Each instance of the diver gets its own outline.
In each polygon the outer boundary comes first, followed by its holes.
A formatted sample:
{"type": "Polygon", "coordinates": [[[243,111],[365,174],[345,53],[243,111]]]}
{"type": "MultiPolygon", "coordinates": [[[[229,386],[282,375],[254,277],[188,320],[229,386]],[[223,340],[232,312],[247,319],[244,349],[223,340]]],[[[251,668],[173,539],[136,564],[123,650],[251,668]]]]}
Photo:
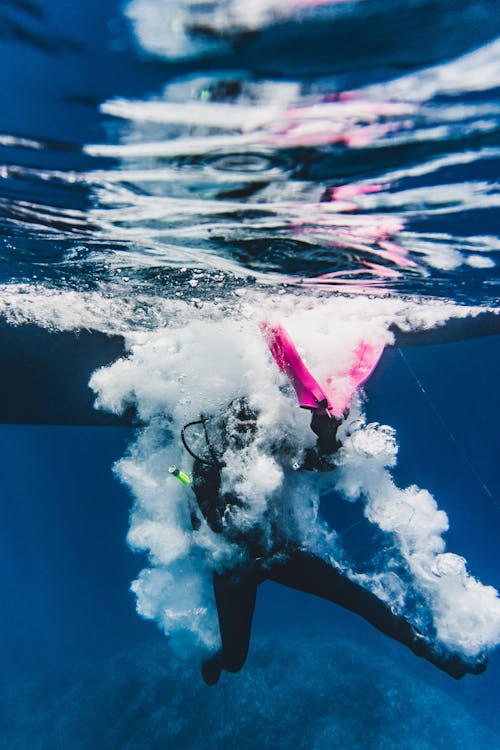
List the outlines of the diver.
{"type": "MultiPolygon", "coordinates": [[[[203,518],[214,533],[222,535],[235,548],[237,563],[222,570],[213,570],[213,585],[220,632],[221,649],[202,662],[202,677],[208,685],[216,684],[223,670],[234,673],[243,667],[248,653],[257,588],[264,581],[269,580],[332,602],[359,615],[384,634],[399,642],[455,679],[461,679],[466,673],[479,674],[487,668],[486,656],[469,659],[434,643],[417,630],[406,618],[393,612],[390,606],[335,567],[301,545],[300,534],[294,526],[293,508],[287,507],[286,498],[270,501],[258,522],[248,523],[248,513],[245,522],[245,501],[233,492],[224,491],[222,477],[226,456],[250,449],[257,439],[258,415],[244,398],[236,398],[222,413],[190,423],[183,428],[181,435],[185,447],[194,458],[192,486],[196,500],[191,509],[191,519],[194,530],[200,528],[203,518]],[[186,429],[196,424],[202,425],[208,453],[201,457],[191,449],[186,438],[186,429]]],[[[300,406],[311,411],[311,428],[316,436],[316,446],[305,450],[301,469],[308,471],[334,471],[334,457],[341,445],[337,430],[349,411],[351,397],[355,391],[369,376],[378,362],[383,348],[361,342],[354,353],[354,362],[347,374],[351,385],[341,396],[333,390],[326,392],[311,375],[284,327],[263,325],[262,329],[273,357],[295,389],[300,406]]],[[[290,458],[294,450],[283,438],[269,449],[281,463],[290,458]]]]}
{"type": "MultiPolygon", "coordinates": [[[[192,484],[198,506],[192,512],[193,528],[200,528],[200,513],[214,533],[221,534],[238,549],[240,562],[234,567],[213,571],[213,586],[220,630],[221,649],[202,663],[202,677],[208,685],[216,684],[223,670],[234,673],[243,667],[248,653],[257,588],[264,581],[269,580],[332,602],[358,614],[383,633],[406,646],[416,655],[424,658],[457,680],[469,673],[479,674],[486,669],[486,659],[470,661],[457,653],[447,652],[429,641],[403,617],[394,613],[389,605],[349,578],[332,565],[300,545],[289,532],[289,523],[283,519],[282,510],[270,504],[262,523],[255,527],[242,529],[235,519],[244,502],[234,494],[221,490],[221,473],[224,467],[223,455],[226,450],[237,451],[246,449],[256,437],[257,416],[244,399],[235,399],[223,414],[200,421],[205,431],[209,454],[208,459],[195,455],[192,484]],[[207,422],[215,434],[215,439],[208,436],[207,422]]],[[[316,447],[306,450],[302,469],[310,471],[334,471],[333,457],[340,446],[336,433],[342,420],[316,411],[312,413],[311,427],[317,438],[316,447]]],[[[274,450],[287,450],[282,444],[274,450]]],[[[184,444],[191,450],[183,433],[184,444]]]]}

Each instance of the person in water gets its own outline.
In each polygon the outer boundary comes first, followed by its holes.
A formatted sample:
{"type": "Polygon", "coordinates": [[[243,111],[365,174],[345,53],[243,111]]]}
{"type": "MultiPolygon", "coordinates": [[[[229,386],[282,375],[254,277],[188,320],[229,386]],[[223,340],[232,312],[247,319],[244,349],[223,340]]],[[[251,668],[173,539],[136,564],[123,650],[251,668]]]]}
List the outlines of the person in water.
{"type": "MultiPolygon", "coordinates": [[[[469,673],[480,674],[486,667],[485,657],[470,661],[458,653],[448,652],[429,641],[402,616],[394,613],[389,605],[339,571],[336,567],[301,546],[289,532],[290,525],[283,518],[283,508],[268,507],[262,525],[244,529],[235,521],[239,511],[244,510],[244,502],[234,494],[222,491],[221,473],[224,467],[224,453],[229,449],[234,452],[247,449],[255,439],[257,430],[257,415],[244,399],[235,399],[222,416],[202,421],[210,454],[206,459],[196,455],[193,467],[193,485],[197,506],[192,513],[193,527],[199,528],[202,516],[213,531],[238,547],[240,562],[234,567],[213,571],[213,584],[220,631],[221,649],[202,662],[202,677],[208,685],[216,684],[223,670],[236,674],[243,666],[248,653],[252,622],[258,586],[268,580],[314,595],[339,605],[359,615],[380,631],[409,648],[416,655],[424,658],[457,680],[469,673]],[[215,422],[216,440],[209,439],[207,428],[208,420],[212,431],[215,422]]],[[[313,410],[311,427],[317,438],[315,447],[306,451],[302,469],[312,471],[334,470],[332,458],[340,446],[336,433],[342,421],[325,411],[313,410]]],[[[275,452],[286,452],[286,447],[278,445],[275,452]]]]}

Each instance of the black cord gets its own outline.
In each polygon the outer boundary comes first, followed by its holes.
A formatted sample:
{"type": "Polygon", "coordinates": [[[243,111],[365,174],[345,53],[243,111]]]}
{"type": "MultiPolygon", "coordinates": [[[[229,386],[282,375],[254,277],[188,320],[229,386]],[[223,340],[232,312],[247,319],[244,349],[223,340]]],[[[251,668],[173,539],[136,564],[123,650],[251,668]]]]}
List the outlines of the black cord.
{"type": "Polygon", "coordinates": [[[206,426],[207,418],[203,417],[199,420],[193,421],[184,425],[181,431],[181,439],[184,446],[188,453],[196,460],[208,466],[219,466],[220,464],[216,456],[213,448],[210,442],[206,426]],[[213,461],[209,461],[197,455],[188,445],[185,435],[185,431],[190,427],[202,423],[206,442],[213,461]]]}
{"type": "Polygon", "coordinates": [[[221,464],[210,441],[207,429],[206,424],[209,418],[201,417],[205,437],[206,443],[213,461],[213,465],[220,466],[221,464]]]}

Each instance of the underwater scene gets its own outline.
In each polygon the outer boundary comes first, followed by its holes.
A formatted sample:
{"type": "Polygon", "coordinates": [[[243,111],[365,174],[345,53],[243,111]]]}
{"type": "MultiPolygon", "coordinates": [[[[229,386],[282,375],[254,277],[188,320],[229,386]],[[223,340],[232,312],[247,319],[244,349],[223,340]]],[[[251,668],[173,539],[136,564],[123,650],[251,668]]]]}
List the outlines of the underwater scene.
{"type": "Polygon", "coordinates": [[[497,0],[4,0],[0,5],[0,352],[0,575],[2,592],[0,734],[1,750],[209,750],[213,748],[335,750],[493,750],[500,735],[500,573],[499,384],[500,362],[500,14],[497,0]]]}

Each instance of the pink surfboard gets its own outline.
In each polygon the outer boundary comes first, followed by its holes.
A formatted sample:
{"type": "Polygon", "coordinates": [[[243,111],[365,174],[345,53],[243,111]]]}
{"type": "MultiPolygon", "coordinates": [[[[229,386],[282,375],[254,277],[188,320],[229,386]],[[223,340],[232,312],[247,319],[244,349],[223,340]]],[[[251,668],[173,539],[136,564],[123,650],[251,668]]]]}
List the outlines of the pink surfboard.
{"type": "Polygon", "coordinates": [[[285,328],[281,325],[271,326],[263,322],[261,329],[265,336],[272,355],[281,371],[285,373],[294,387],[300,407],[324,413],[330,413],[337,418],[341,418],[350,405],[353,396],[356,390],[364,384],[375,368],[383,352],[384,345],[374,346],[362,340],[354,350],[354,363],[347,372],[337,373],[343,387],[336,387],[333,377],[328,379],[323,388],[316,380],[304,363],[285,328]]]}

